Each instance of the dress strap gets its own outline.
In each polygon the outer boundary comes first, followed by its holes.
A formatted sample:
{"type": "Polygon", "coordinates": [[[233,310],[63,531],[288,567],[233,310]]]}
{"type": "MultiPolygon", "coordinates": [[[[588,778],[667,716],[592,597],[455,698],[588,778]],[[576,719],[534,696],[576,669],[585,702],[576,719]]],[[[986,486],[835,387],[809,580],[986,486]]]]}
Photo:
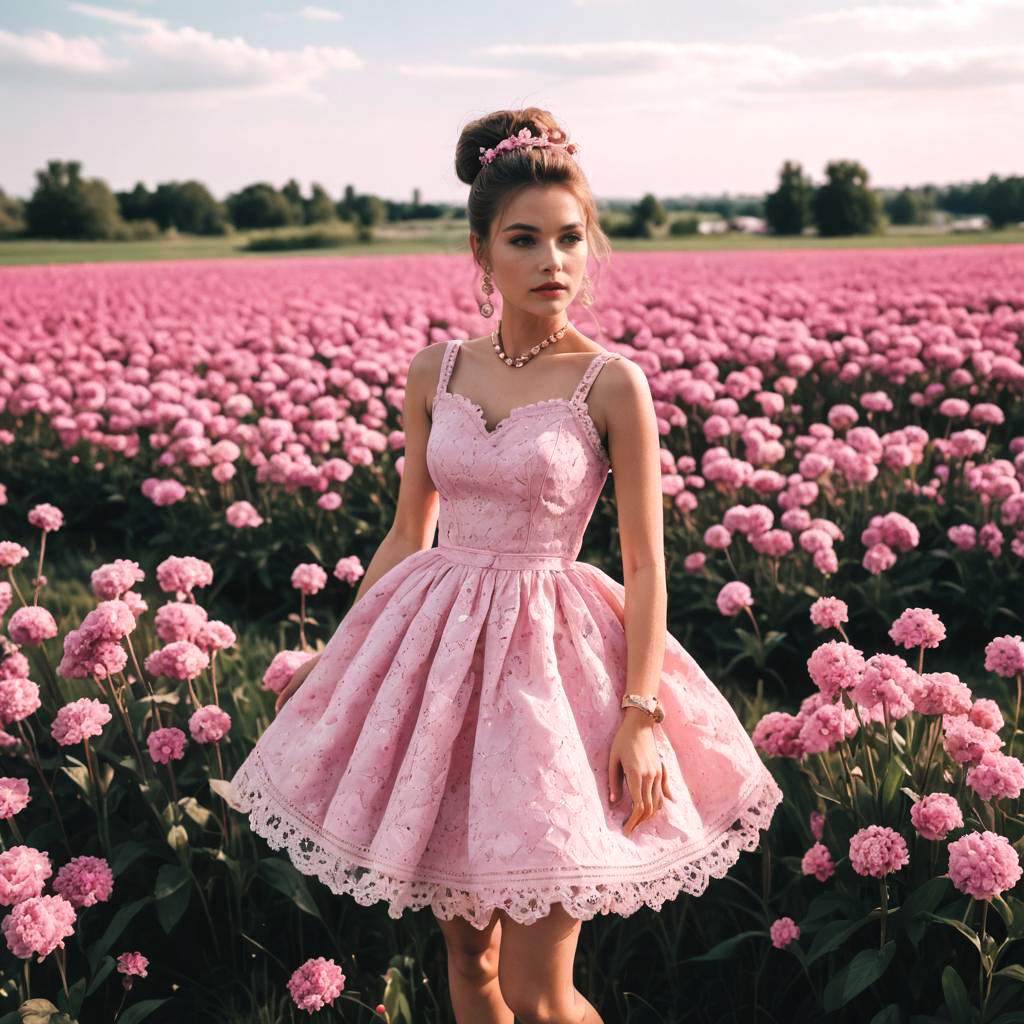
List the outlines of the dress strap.
{"type": "Polygon", "coordinates": [[[588,365],[586,371],[579,382],[571,399],[572,404],[578,404],[584,401],[598,373],[606,362],[620,358],[617,353],[603,352],[595,355],[588,365]]]}
{"type": "Polygon", "coordinates": [[[448,382],[452,372],[458,351],[460,339],[447,339],[435,393],[435,401],[447,388],[448,382]]]}

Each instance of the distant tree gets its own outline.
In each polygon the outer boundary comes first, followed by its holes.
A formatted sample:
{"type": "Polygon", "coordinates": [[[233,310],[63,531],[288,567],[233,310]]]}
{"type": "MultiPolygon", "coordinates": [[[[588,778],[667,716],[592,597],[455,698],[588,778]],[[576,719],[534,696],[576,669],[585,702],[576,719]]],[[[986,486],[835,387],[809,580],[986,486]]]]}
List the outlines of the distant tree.
{"type": "Polygon", "coordinates": [[[15,237],[24,233],[26,229],[25,210],[25,203],[17,197],[8,197],[2,189],[0,189],[0,237],[7,238],[15,237]]]}
{"type": "Polygon", "coordinates": [[[76,239],[103,239],[115,237],[124,228],[116,198],[105,182],[97,178],[88,179],[81,178],[81,162],[50,160],[45,169],[36,171],[37,185],[26,206],[25,212],[29,233],[37,237],[76,239]]]}
{"type": "Polygon", "coordinates": [[[814,188],[809,178],[804,175],[801,164],[786,160],[780,171],[778,188],[766,196],[764,206],[764,215],[770,231],[779,235],[800,235],[812,222],[812,201],[814,188]]]}
{"type": "Polygon", "coordinates": [[[881,205],[876,195],[868,186],[868,171],[858,162],[847,159],[828,162],[825,171],[828,181],[816,189],[813,199],[813,212],[819,234],[826,236],[869,234],[879,230],[881,223],[881,205]]]}
{"type": "Polygon", "coordinates": [[[350,208],[355,214],[356,222],[365,227],[372,227],[379,224],[384,223],[388,220],[388,213],[385,201],[374,195],[367,194],[355,196],[350,208]]]}
{"type": "Polygon", "coordinates": [[[632,209],[632,228],[635,235],[648,236],[653,234],[653,227],[665,224],[667,220],[667,212],[656,196],[651,193],[646,193],[632,209]]]}
{"type": "Polygon", "coordinates": [[[306,205],[305,214],[306,223],[320,223],[335,220],[337,216],[334,202],[326,191],[323,186],[315,182],[311,185],[311,197],[306,205]]]}
{"type": "Polygon", "coordinates": [[[227,213],[223,204],[216,200],[201,182],[190,180],[183,182],[168,182],[159,184],[151,199],[149,216],[165,230],[172,227],[180,232],[201,235],[222,235],[227,229],[227,213]]]}
{"type": "Polygon", "coordinates": [[[239,229],[280,227],[294,223],[292,204],[269,183],[261,182],[252,184],[227,197],[226,206],[232,223],[239,229]]]}
{"type": "Polygon", "coordinates": [[[135,221],[152,217],[151,209],[152,195],[143,182],[139,181],[130,192],[119,192],[115,193],[118,203],[121,217],[127,221],[135,221]]]}
{"type": "Polygon", "coordinates": [[[302,224],[306,222],[306,203],[302,195],[300,186],[296,179],[292,178],[286,182],[285,186],[281,189],[281,193],[288,202],[292,210],[292,224],[302,224]]]}
{"type": "Polygon", "coordinates": [[[987,182],[981,211],[988,215],[993,226],[998,228],[1024,221],[1024,178],[1016,176],[1004,178],[992,175],[987,182]]]}
{"type": "Polygon", "coordinates": [[[910,225],[927,223],[932,207],[932,203],[926,194],[920,190],[904,187],[901,191],[887,199],[885,203],[885,211],[891,223],[901,225],[910,225]]]}

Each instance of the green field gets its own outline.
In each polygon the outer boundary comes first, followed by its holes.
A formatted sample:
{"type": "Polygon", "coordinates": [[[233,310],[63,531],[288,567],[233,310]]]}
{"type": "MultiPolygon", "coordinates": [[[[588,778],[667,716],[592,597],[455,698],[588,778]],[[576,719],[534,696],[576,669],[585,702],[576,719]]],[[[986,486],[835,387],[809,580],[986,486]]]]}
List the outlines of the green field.
{"type": "MultiPolygon", "coordinates": [[[[285,258],[290,256],[335,258],[347,256],[382,255],[434,252],[469,252],[465,220],[409,222],[377,228],[377,238],[371,243],[355,243],[328,248],[267,252],[247,252],[243,249],[251,235],[245,232],[221,237],[186,236],[152,241],[90,242],[36,240],[0,240],[0,265],[181,259],[238,258],[244,259],[285,258]]],[[[963,233],[952,233],[929,227],[899,227],[880,235],[822,238],[813,236],[783,237],[744,234],[663,236],[650,239],[613,238],[615,251],[651,251],[684,250],[694,251],[888,247],[961,244],[1024,244],[1024,229],[1020,228],[963,233]]]]}

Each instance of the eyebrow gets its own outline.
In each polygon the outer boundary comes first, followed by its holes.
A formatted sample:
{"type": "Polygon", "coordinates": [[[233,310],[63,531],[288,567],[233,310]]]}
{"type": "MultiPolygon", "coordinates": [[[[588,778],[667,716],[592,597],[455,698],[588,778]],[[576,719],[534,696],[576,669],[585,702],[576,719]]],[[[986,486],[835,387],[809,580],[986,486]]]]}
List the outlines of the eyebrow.
{"type": "MultiPolygon", "coordinates": [[[[503,229],[503,232],[518,230],[522,230],[536,232],[541,230],[535,226],[523,223],[515,223],[503,229]]],[[[560,230],[565,231],[574,228],[579,228],[583,225],[578,222],[564,225],[560,230]]]]}

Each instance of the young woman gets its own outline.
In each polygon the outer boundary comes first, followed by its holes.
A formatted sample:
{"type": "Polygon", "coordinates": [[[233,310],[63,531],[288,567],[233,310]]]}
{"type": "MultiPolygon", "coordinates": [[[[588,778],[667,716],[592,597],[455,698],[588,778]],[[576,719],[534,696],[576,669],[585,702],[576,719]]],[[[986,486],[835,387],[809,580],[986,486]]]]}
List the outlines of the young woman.
{"type": "Polygon", "coordinates": [[[599,913],[631,914],[645,903],[656,910],[683,891],[697,896],[761,838],[782,795],[727,700],[666,628],[660,442],[650,388],[637,363],[586,338],[566,316],[573,299],[591,304],[588,255],[606,259],[610,248],[573,146],[546,110],[496,111],[466,126],[457,144],[456,172],[470,187],[468,214],[472,255],[484,272],[482,315],[492,316],[491,294],[501,294],[501,318],[489,336],[429,345],[410,360],[404,404],[405,458],[394,523],[371,561],[354,604],[319,656],[305,663],[278,697],[277,715],[232,779],[236,805],[274,849],[286,849],[298,868],[365,905],[386,899],[390,916],[429,905],[445,934],[454,1016],[467,1024],[601,1021],[596,1009],[573,986],[573,963],[581,922],[599,913]],[[624,585],[575,556],[610,469],[614,477],[624,585]]]}

